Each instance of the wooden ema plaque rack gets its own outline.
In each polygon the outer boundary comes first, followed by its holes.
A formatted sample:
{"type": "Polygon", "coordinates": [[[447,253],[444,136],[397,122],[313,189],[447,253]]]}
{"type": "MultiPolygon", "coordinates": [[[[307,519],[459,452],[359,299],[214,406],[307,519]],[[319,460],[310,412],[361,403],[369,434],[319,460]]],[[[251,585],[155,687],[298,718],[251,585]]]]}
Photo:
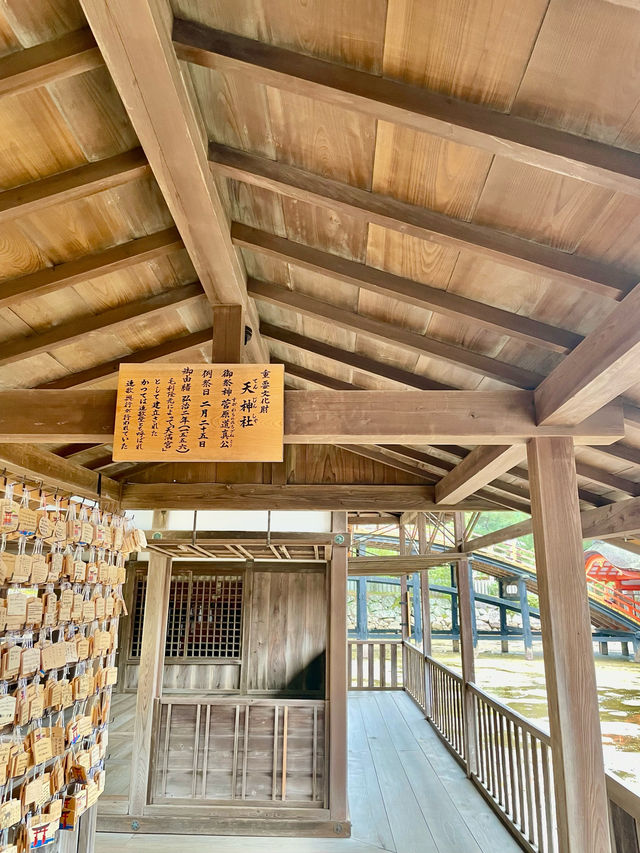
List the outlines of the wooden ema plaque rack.
{"type": "Polygon", "coordinates": [[[120,365],[113,451],[113,461],[227,461],[270,462],[283,460],[284,369],[282,365],[258,364],[130,365],[120,365]]]}

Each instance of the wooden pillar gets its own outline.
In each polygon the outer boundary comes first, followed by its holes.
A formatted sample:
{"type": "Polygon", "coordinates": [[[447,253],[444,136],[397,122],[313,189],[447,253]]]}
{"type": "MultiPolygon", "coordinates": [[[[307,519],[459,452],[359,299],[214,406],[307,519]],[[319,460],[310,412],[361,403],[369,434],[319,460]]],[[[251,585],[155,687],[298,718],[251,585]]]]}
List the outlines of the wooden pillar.
{"type": "MultiPolygon", "coordinates": [[[[451,627],[453,636],[452,645],[453,652],[459,652],[460,648],[459,637],[458,599],[458,594],[456,592],[451,594],[451,627]]],[[[450,568],[451,582],[450,584],[452,588],[457,588],[456,569],[455,564],[451,564],[450,568]]]]}
{"type": "Polygon", "coordinates": [[[356,637],[363,640],[367,638],[368,634],[367,594],[367,578],[363,576],[357,578],[356,607],[356,637]]]}
{"type": "MultiPolygon", "coordinates": [[[[500,619],[500,632],[503,638],[501,641],[501,652],[504,654],[508,653],[509,649],[509,641],[506,637],[508,631],[507,614],[505,605],[500,605],[499,609],[500,619]]],[[[503,600],[504,592],[504,584],[502,580],[498,581],[499,593],[499,597],[503,600]]]]}
{"type": "MultiPolygon", "coordinates": [[[[472,607],[473,601],[471,592],[472,588],[469,560],[465,557],[457,562],[457,581],[460,621],[460,635],[463,690],[464,740],[467,775],[477,774],[476,738],[475,733],[475,718],[472,695],[467,688],[467,684],[475,681],[475,669],[472,615],[472,607]]],[[[464,534],[465,528],[464,513],[456,512],[454,518],[454,525],[456,546],[460,551],[464,543],[464,534]]]]}
{"type": "Polygon", "coordinates": [[[471,628],[473,647],[476,648],[478,643],[477,622],[477,618],[475,600],[475,590],[473,580],[473,563],[471,559],[467,559],[469,579],[469,598],[470,612],[471,628]]]}
{"type": "MultiPolygon", "coordinates": [[[[420,572],[421,605],[422,615],[423,641],[423,650],[425,655],[431,655],[432,651],[430,603],[429,576],[428,570],[420,572]]],[[[418,513],[417,519],[418,531],[419,550],[420,554],[427,554],[428,547],[426,528],[426,519],[424,513],[418,513]]]]}
{"type": "Polygon", "coordinates": [[[242,305],[215,305],[213,309],[212,363],[233,364],[241,364],[245,338],[245,329],[242,305]]]}
{"type": "Polygon", "coordinates": [[[519,599],[521,611],[525,659],[528,660],[533,660],[533,642],[530,618],[530,612],[525,578],[519,578],[517,583],[519,599]]]}
{"type": "Polygon", "coordinates": [[[139,670],[129,795],[129,814],[141,816],[147,801],[147,795],[152,755],[152,734],[155,700],[161,695],[165,640],[171,573],[171,560],[159,553],[150,552],[139,670]]]}
{"type": "Polygon", "coordinates": [[[418,645],[422,642],[422,617],[421,606],[419,606],[420,596],[420,580],[419,573],[415,572],[412,576],[411,584],[412,594],[413,610],[415,630],[415,640],[418,645]]]}
{"type": "Polygon", "coordinates": [[[348,546],[348,520],[346,512],[333,512],[332,519],[334,541],[329,569],[329,613],[328,688],[329,750],[329,803],[330,819],[339,823],[346,821],[348,815],[347,792],[347,762],[348,752],[347,729],[347,675],[348,671],[347,648],[347,610],[348,546]],[[344,544],[335,544],[335,536],[342,537],[344,544]]]}
{"type": "Polygon", "coordinates": [[[607,801],[589,608],[585,572],[573,444],[572,438],[541,438],[529,440],[528,458],[533,526],[553,761],[559,848],[564,853],[607,853],[610,849],[607,801]]]}

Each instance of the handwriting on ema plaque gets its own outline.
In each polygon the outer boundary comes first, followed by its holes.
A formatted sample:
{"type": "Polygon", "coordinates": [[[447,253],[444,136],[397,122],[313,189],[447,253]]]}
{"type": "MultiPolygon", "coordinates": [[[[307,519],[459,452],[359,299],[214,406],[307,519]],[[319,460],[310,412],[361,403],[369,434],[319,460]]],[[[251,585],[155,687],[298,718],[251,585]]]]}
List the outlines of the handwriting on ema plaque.
{"type": "Polygon", "coordinates": [[[283,445],[284,366],[276,364],[240,364],[150,365],[120,364],[113,449],[113,461],[244,461],[248,462],[283,461],[283,445]]]}

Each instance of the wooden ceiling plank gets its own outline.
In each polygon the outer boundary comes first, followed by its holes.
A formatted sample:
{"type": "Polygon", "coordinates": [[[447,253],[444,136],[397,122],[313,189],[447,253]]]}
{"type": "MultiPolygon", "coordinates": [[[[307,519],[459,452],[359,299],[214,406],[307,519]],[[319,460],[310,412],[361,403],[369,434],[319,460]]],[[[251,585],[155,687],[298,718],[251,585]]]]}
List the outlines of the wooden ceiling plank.
{"type": "Polygon", "coordinates": [[[49,487],[69,491],[80,496],[96,500],[99,496],[103,499],[120,503],[120,484],[107,477],[99,475],[78,464],[43,449],[22,444],[0,443],[0,464],[16,475],[40,482],[49,487]],[[100,495],[97,493],[100,485],[100,495]]]}
{"type": "Polygon", "coordinates": [[[54,174],[46,178],[6,190],[0,193],[0,224],[13,221],[17,218],[35,213],[55,205],[61,204],[81,198],[137,180],[150,174],[149,164],[141,148],[136,148],[121,154],[74,168],[63,172],[54,174]]]}
{"type": "Polygon", "coordinates": [[[65,376],[37,386],[42,389],[86,388],[91,386],[107,377],[117,373],[121,363],[144,363],[179,355],[191,351],[196,347],[211,342],[211,328],[206,329],[168,340],[157,346],[150,348],[126,354],[116,360],[108,361],[82,371],[65,376]]]}
{"type": "Polygon", "coordinates": [[[635,286],[637,279],[631,272],[615,268],[606,263],[573,254],[508,233],[456,218],[385,195],[372,192],[306,171],[298,167],[214,143],[209,143],[209,154],[212,170],[217,174],[254,185],[300,201],[347,214],[356,219],[443,245],[474,253],[515,269],[558,280],[588,291],[619,299],[635,286]]]}
{"type": "Polygon", "coordinates": [[[438,136],[451,141],[627,194],[640,196],[640,158],[638,154],[533,122],[524,118],[468,102],[399,81],[379,76],[195,23],[175,19],[173,37],[178,55],[181,59],[223,72],[240,72],[263,84],[360,112],[380,120],[438,136]]]}
{"type": "Polygon", "coordinates": [[[381,377],[414,388],[422,390],[457,390],[453,387],[381,362],[376,361],[365,356],[335,347],[325,343],[274,325],[262,322],[261,327],[261,333],[268,339],[277,341],[353,368],[376,377],[381,377]]]}
{"type": "MultiPolygon", "coordinates": [[[[532,393],[525,391],[453,391],[328,391],[285,391],[284,442],[290,444],[445,444],[449,442],[481,444],[521,444],[531,437],[562,435],[573,437],[577,445],[607,444],[620,438],[624,431],[621,405],[610,404],[577,426],[536,426],[532,393]]],[[[33,443],[112,442],[114,429],[116,392],[109,390],[0,390],[0,442],[28,441],[33,443]]]]}
{"type": "Polygon", "coordinates": [[[129,303],[94,315],[77,318],[69,323],[58,325],[45,332],[13,340],[0,345],[0,365],[6,365],[45,352],[50,352],[96,333],[115,331],[122,325],[143,317],[149,317],[163,311],[184,307],[204,298],[204,292],[198,281],[160,293],[139,301],[129,303]]]}
{"type": "Polygon", "coordinates": [[[272,357],[271,363],[284,365],[285,373],[289,375],[323,387],[338,390],[362,390],[361,386],[356,385],[327,375],[321,374],[293,363],[272,357]]]}
{"type": "Polygon", "coordinates": [[[85,281],[126,269],[134,265],[152,260],[183,248],[182,242],[176,229],[172,227],[161,231],[111,247],[100,252],[83,256],[72,261],[45,268],[29,274],[0,282],[0,308],[12,306],[25,300],[49,294],[85,281]]]}
{"type": "Polygon", "coordinates": [[[480,325],[500,334],[507,335],[555,351],[564,353],[581,343],[582,336],[521,315],[461,296],[450,291],[420,283],[404,277],[301,244],[234,221],[232,225],[232,240],[236,246],[256,252],[370,291],[448,316],[472,326],[480,325]]]}
{"type": "Polygon", "coordinates": [[[537,389],[535,395],[537,416],[540,424],[576,423],[627,390],[640,380],[638,365],[640,361],[640,284],[615,308],[545,379],[537,389]]]}
{"type": "MultiPolygon", "coordinates": [[[[444,507],[434,504],[433,486],[427,484],[413,486],[315,485],[227,484],[211,483],[193,484],[155,483],[151,484],[125,484],[122,488],[122,508],[202,509],[289,510],[311,509],[316,510],[361,510],[404,511],[419,510],[442,511],[444,507]]],[[[455,509],[474,511],[495,509],[495,505],[483,500],[473,498],[454,508],[446,507],[449,512],[455,509]]]]}
{"type": "Polygon", "coordinates": [[[339,448],[346,451],[371,460],[394,468],[424,480],[432,484],[436,483],[436,477],[426,472],[425,470],[401,461],[385,454],[383,451],[376,447],[370,447],[359,445],[335,445],[339,448]]]}
{"type": "Polygon", "coordinates": [[[474,372],[520,388],[532,388],[539,384],[541,377],[537,374],[470,350],[433,339],[397,326],[346,310],[337,306],[271,283],[249,278],[247,286],[250,294],[256,299],[294,310],[299,313],[383,342],[391,342],[402,348],[464,367],[474,372]]]}
{"type": "Polygon", "coordinates": [[[95,69],[104,64],[99,50],[89,28],[79,30],[73,31],[59,38],[21,50],[0,58],[0,97],[19,94],[61,79],[95,69]]]}
{"type": "Polygon", "coordinates": [[[133,4],[126,0],[81,0],[82,7],[134,128],[140,140],[156,179],[211,304],[243,304],[254,333],[246,349],[248,360],[268,362],[268,352],[260,337],[257,311],[246,293],[244,268],[231,241],[227,216],[216,185],[207,163],[207,148],[200,123],[190,99],[171,40],[172,11],[168,0],[140,0],[133,4]]]}
{"type": "Polygon", "coordinates": [[[451,471],[436,484],[436,503],[452,503],[461,500],[490,483],[525,458],[527,450],[521,445],[504,446],[478,447],[473,450],[451,471]]]}

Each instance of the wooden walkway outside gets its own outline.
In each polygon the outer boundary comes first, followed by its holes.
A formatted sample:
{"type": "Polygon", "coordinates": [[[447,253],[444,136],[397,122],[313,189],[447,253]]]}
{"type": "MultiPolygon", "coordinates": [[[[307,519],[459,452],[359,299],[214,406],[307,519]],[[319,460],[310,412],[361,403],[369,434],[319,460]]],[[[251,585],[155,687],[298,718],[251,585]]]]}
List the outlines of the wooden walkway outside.
{"type": "MultiPolygon", "coordinates": [[[[352,839],[255,838],[215,837],[215,851],[251,851],[259,849],[261,853],[374,853],[377,849],[400,853],[516,853],[521,850],[445,748],[408,695],[398,692],[351,692],[349,698],[349,794],[352,828],[352,839]]],[[[98,833],[95,853],[110,853],[114,850],[162,853],[176,850],[176,836],[98,833]]],[[[195,836],[181,839],[193,853],[210,853],[212,837],[195,836]]]]}

